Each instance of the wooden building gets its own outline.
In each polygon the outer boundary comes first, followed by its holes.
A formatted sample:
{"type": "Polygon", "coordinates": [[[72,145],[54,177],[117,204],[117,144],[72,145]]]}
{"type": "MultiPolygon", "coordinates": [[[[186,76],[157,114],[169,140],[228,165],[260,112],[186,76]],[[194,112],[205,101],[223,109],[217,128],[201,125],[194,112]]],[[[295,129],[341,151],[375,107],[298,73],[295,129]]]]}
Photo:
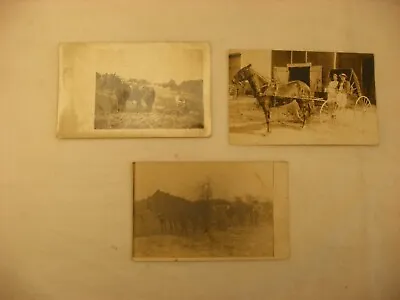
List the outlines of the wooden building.
{"type": "Polygon", "coordinates": [[[331,79],[329,73],[331,69],[353,69],[357,77],[360,84],[362,94],[367,96],[374,105],[376,103],[375,90],[374,58],[373,54],[355,53],[331,52],[299,51],[288,51],[272,50],[271,66],[271,70],[273,77],[284,83],[293,80],[301,80],[309,85],[313,92],[321,92],[321,88],[325,88],[331,79]]]}
{"type": "Polygon", "coordinates": [[[375,87],[374,57],[373,54],[354,53],[332,52],[298,51],[274,50],[270,51],[254,50],[246,50],[248,51],[232,52],[229,56],[229,80],[231,80],[236,72],[242,67],[251,63],[256,71],[266,77],[273,78],[283,83],[293,80],[300,80],[308,84],[314,93],[322,92],[328,84],[330,80],[329,75],[331,69],[344,68],[349,68],[353,69],[359,81],[362,94],[368,97],[372,104],[376,104],[375,87]]]}

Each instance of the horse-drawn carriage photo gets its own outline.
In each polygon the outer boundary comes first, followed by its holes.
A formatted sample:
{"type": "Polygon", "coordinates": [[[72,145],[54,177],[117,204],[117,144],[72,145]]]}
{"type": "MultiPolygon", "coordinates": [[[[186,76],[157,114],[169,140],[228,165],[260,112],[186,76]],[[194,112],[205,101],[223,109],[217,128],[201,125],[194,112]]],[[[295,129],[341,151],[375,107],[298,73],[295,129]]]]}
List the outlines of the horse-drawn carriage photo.
{"type": "Polygon", "coordinates": [[[372,54],[272,50],[231,50],[229,58],[229,139],[231,144],[247,145],[282,144],[377,144],[379,139],[376,106],[374,71],[374,58],[372,54]]]}

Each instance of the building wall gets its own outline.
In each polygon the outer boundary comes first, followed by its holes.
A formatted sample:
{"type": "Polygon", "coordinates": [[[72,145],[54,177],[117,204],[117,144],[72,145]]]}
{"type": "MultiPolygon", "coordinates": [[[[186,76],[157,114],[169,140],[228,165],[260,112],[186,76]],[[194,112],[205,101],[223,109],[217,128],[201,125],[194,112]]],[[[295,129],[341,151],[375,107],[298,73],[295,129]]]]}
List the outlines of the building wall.
{"type": "Polygon", "coordinates": [[[307,62],[309,62],[314,66],[322,66],[322,82],[323,86],[327,86],[330,80],[329,75],[330,70],[335,67],[334,66],[334,53],[332,52],[308,52],[307,55],[307,62]]]}
{"type": "Polygon", "coordinates": [[[242,51],[242,57],[241,61],[242,67],[243,67],[251,63],[254,69],[255,70],[262,75],[266,77],[271,77],[271,51],[259,50],[245,50],[247,51],[242,51]]]}
{"type": "Polygon", "coordinates": [[[373,54],[349,53],[336,53],[336,67],[335,64],[335,52],[319,52],[307,51],[307,59],[304,51],[289,51],[277,50],[272,52],[271,59],[271,70],[274,67],[285,67],[291,63],[301,63],[308,62],[312,64],[312,66],[322,66],[322,84],[324,88],[328,85],[330,80],[329,75],[330,70],[334,68],[352,68],[354,71],[359,81],[363,95],[366,95],[374,105],[376,103],[373,54]]]}
{"type": "Polygon", "coordinates": [[[286,67],[291,61],[291,51],[279,50],[273,50],[271,54],[271,59],[272,67],[286,67]]]}
{"type": "Polygon", "coordinates": [[[231,82],[235,74],[240,70],[241,66],[241,54],[240,52],[236,52],[234,53],[230,53],[229,56],[229,82],[231,82]]]}
{"type": "Polygon", "coordinates": [[[306,51],[293,51],[292,58],[292,63],[306,63],[306,51]]]}
{"type": "Polygon", "coordinates": [[[352,68],[354,71],[360,83],[362,94],[368,97],[373,104],[376,104],[375,85],[375,81],[374,58],[372,54],[343,53],[337,53],[337,68],[352,68]],[[367,69],[367,60],[372,60],[372,69],[367,69]]]}
{"type": "Polygon", "coordinates": [[[360,81],[360,85],[361,83],[361,77],[362,59],[362,55],[354,53],[337,53],[337,68],[352,68],[356,74],[356,75],[360,81]]]}

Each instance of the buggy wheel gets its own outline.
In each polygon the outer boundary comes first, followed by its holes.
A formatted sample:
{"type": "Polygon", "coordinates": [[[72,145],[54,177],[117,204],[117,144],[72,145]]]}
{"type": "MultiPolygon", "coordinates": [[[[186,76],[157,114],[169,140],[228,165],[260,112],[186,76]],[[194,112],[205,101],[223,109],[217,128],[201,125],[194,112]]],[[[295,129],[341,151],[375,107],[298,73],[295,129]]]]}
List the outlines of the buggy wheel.
{"type": "Polygon", "coordinates": [[[371,103],[369,99],[365,96],[360,96],[357,100],[355,104],[354,109],[355,111],[359,111],[364,113],[365,112],[371,107],[371,103]]]}
{"type": "Polygon", "coordinates": [[[338,104],[335,102],[331,102],[325,101],[322,105],[320,109],[320,123],[325,123],[332,122],[336,117],[336,112],[338,108],[338,104]]]}
{"type": "Polygon", "coordinates": [[[350,87],[350,95],[354,96],[358,96],[357,92],[357,88],[355,82],[353,82],[350,87]]]}

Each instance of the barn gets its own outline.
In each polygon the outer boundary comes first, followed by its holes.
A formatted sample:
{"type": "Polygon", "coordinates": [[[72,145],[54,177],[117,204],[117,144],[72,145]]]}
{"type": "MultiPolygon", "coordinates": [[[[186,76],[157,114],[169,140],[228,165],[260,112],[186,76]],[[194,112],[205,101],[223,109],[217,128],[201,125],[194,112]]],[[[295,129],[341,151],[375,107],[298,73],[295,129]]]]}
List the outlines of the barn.
{"type": "Polygon", "coordinates": [[[352,68],[359,81],[362,94],[368,97],[372,104],[376,104],[375,85],[374,58],[373,54],[361,53],[327,52],[305,51],[279,50],[243,50],[241,51],[231,51],[229,55],[229,79],[230,81],[239,69],[251,63],[255,70],[262,75],[268,78],[273,78],[282,83],[286,83],[292,80],[300,80],[309,85],[313,93],[317,96],[324,96],[324,89],[328,84],[330,80],[329,73],[331,69],[345,69],[352,68]]]}

